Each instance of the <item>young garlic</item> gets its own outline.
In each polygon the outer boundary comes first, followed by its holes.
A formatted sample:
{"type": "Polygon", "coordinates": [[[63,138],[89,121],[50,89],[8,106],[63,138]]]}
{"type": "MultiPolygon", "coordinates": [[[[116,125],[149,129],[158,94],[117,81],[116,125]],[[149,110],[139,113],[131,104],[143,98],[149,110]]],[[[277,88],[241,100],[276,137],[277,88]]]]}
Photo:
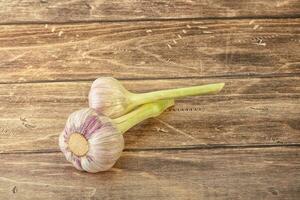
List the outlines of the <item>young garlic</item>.
{"type": "Polygon", "coordinates": [[[158,116],[159,115],[170,106],[174,105],[174,100],[161,100],[159,101],[143,105],[131,112],[123,116],[116,119],[110,119],[110,118],[95,112],[95,110],[91,108],[87,108],[76,111],[69,116],[64,130],[59,137],[59,145],[67,160],[73,164],[76,169],[93,173],[110,169],[120,157],[124,147],[124,140],[122,134],[135,125],[144,120],[149,118],[158,116]]]}
{"type": "Polygon", "coordinates": [[[152,102],[163,99],[173,99],[188,96],[211,94],[217,93],[224,87],[224,83],[220,83],[197,86],[183,88],[164,90],[146,93],[138,94],[132,93],[125,89],[119,81],[111,77],[102,77],[95,80],[92,85],[89,94],[89,107],[94,108],[98,112],[110,117],[113,118],[119,117],[127,113],[135,108],[140,105],[152,102]]]}

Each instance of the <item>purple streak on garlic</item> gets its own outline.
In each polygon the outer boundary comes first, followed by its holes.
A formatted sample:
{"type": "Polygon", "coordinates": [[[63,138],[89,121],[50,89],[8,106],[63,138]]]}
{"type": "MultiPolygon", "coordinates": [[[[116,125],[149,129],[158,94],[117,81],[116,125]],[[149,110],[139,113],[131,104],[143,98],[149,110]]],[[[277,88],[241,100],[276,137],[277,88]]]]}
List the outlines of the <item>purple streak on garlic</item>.
{"type": "Polygon", "coordinates": [[[120,157],[124,147],[124,141],[123,136],[118,130],[115,126],[111,119],[102,115],[97,114],[93,109],[87,108],[75,112],[70,115],[68,119],[64,130],[61,134],[59,138],[59,145],[61,150],[64,154],[67,160],[73,164],[76,169],[93,173],[110,169],[120,157]],[[79,153],[74,153],[71,147],[77,144],[71,144],[71,140],[76,137],[77,142],[79,138],[83,143],[87,142],[86,144],[87,148],[78,150],[79,153]]]}

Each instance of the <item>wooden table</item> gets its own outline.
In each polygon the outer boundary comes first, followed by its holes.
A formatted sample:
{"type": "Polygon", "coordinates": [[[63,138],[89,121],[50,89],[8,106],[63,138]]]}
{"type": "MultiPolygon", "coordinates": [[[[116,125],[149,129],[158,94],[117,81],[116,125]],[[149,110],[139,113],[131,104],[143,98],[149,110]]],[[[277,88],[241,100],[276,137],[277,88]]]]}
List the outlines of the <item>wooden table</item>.
{"type": "Polygon", "coordinates": [[[56,199],[206,199],[300,199],[300,14],[300,0],[243,0],[239,1],[229,0],[173,0],[140,0],[134,1],[74,0],[70,1],[52,0],[2,0],[0,4],[0,77],[0,199],[56,199]],[[58,137],[64,126],[67,116],[73,111],[87,106],[87,96],[92,80],[102,76],[112,76],[121,80],[129,90],[143,92],[161,89],[218,82],[226,82],[226,87],[219,95],[185,98],[177,101],[175,106],[156,119],[147,120],[125,134],[126,147],[122,156],[112,170],[103,173],[91,174],[78,171],[67,162],[58,148],[58,137]]]}

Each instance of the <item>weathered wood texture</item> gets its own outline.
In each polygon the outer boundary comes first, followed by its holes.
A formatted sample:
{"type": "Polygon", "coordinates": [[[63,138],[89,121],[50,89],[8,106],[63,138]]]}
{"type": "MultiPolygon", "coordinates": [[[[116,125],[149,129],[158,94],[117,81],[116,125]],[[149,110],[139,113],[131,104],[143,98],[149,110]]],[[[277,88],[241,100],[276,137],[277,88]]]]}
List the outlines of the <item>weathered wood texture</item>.
{"type": "Polygon", "coordinates": [[[195,0],[191,1],[181,0],[150,0],[152,1],[144,0],[135,1],[127,0],[116,0],[112,1],[102,0],[77,0],[71,1],[49,0],[8,0],[0,0],[0,23],[41,22],[58,22],[91,21],[135,20],[140,19],[152,19],[197,18],[213,18],[218,17],[222,18],[235,17],[295,17],[299,16],[300,10],[300,2],[297,0],[244,0],[235,1],[237,0],[195,0]]]}
{"type": "Polygon", "coordinates": [[[208,199],[259,199],[298,200],[300,195],[300,153],[298,148],[269,148],[267,149],[230,149],[175,151],[124,152],[114,168],[105,173],[91,174],[80,172],[67,163],[61,153],[45,154],[0,154],[1,163],[0,170],[0,199],[55,199],[59,200],[68,199],[171,199],[177,200],[208,199]]]}
{"type": "Polygon", "coordinates": [[[107,75],[123,79],[186,77],[226,76],[241,75],[267,75],[290,74],[294,76],[300,73],[299,45],[300,41],[300,19],[274,19],[272,20],[201,20],[150,22],[97,23],[56,25],[9,25],[0,27],[0,55],[1,83],[41,81],[74,80],[91,80],[100,76],[107,75]]]}
{"type": "Polygon", "coordinates": [[[12,0],[8,1],[0,0],[0,199],[176,199],[263,199],[298,200],[300,195],[300,59],[299,55],[300,33],[300,0],[233,1],[215,0],[134,1],[74,0],[70,1],[46,0],[12,0]],[[67,117],[71,112],[87,106],[87,96],[91,81],[100,76],[113,76],[122,80],[129,90],[143,92],[161,89],[225,81],[227,87],[218,95],[179,99],[175,106],[156,119],[150,119],[132,129],[125,135],[126,147],[122,157],[109,172],[90,174],[77,171],[67,162],[58,148],[58,135],[63,128],[67,117]]]}
{"type": "MultiPolygon", "coordinates": [[[[300,107],[299,101],[300,95],[300,77],[278,77],[276,78],[261,78],[243,79],[239,78],[174,80],[133,81],[122,81],[129,90],[143,92],[168,88],[218,82],[225,82],[227,87],[218,95],[186,98],[176,102],[176,106],[158,118],[146,121],[142,126],[138,126],[128,132],[125,136],[127,149],[159,148],[182,148],[192,146],[219,145],[224,146],[228,145],[273,144],[300,143],[299,133],[300,107]]],[[[41,151],[58,150],[57,141],[58,135],[63,128],[67,117],[70,113],[87,105],[87,96],[91,82],[63,82],[59,83],[4,84],[0,85],[0,112],[2,116],[0,120],[0,152],[33,151],[41,151]]]]}

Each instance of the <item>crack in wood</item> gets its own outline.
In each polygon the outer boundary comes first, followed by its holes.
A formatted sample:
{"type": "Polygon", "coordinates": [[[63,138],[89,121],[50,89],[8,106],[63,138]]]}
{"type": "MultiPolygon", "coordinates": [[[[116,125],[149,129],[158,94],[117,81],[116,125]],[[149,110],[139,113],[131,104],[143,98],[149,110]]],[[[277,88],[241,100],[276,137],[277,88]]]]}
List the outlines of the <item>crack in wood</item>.
{"type": "Polygon", "coordinates": [[[197,139],[191,135],[177,128],[176,128],[168,123],[158,118],[153,118],[157,121],[158,121],[163,124],[167,127],[176,132],[177,133],[178,133],[185,136],[186,137],[192,139],[196,141],[198,141],[198,139],[197,139]]]}

